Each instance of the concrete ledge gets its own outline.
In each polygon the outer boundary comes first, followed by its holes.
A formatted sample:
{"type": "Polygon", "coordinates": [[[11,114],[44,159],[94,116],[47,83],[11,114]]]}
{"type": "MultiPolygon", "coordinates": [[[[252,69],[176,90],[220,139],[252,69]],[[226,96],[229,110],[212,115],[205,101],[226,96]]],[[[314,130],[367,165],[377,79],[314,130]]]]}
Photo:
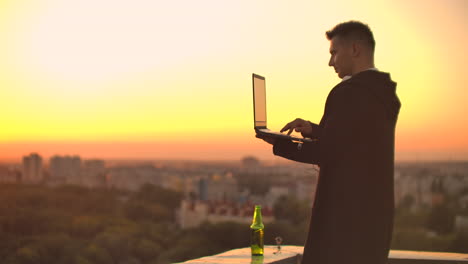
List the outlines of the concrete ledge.
{"type": "Polygon", "coordinates": [[[468,254],[451,253],[443,252],[427,252],[411,251],[391,250],[389,257],[389,264],[417,264],[421,263],[430,264],[445,264],[464,263],[468,263],[468,254]]]}
{"type": "Polygon", "coordinates": [[[181,263],[188,264],[239,264],[243,263],[254,264],[294,264],[299,263],[299,259],[303,251],[303,247],[295,246],[281,246],[281,252],[277,253],[277,246],[264,246],[264,257],[252,257],[251,254],[250,248],[245,248],[235,249],[219,254],[215,255],[187,261],[181,263]]]}
{"type": "MultiPolygon", "coordinates": [[[[276,246],[265,246],[264,257],[252,257],[251,255],[250,248],[233,249],[223,253],[215,255],[187,261],[180,264],[240,264],[244,263],[251,264],[299,264],[303,250],[303,246],[282,246],[281,253],[277,253],[277,249],[276,246]]],[[[451,253],[441,252],[422,252],[412,251],[392,250],[390,251],[388,264],[449,264],[468,263],[468,254],[451,253]]]]}

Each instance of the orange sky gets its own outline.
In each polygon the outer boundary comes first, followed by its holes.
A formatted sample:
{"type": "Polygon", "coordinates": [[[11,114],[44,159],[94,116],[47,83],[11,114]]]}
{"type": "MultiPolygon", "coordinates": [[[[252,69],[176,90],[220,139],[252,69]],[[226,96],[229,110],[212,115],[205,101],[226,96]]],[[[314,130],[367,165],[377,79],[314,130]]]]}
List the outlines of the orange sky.
{"type": "Polygon", "coordinates": [[[278,129],[297,116],[319,123],[328,91],[340,80],[327,64],[329,43],[323,33],[339,22],[355,19],[370,24],[376,39],[376,67],[390,73],[398,84],[397,92],[403,104],[397,126],[396,159],[468,159],[468,120],[466,84],[468,80],[466,68],[467,24],[468,2],[463,0],[431,1],[328,1],[322,4],[311,1],[226,1],[204,0],[197,1],[25,0],[0,0],[0,119],[0,159],[17,159],[33,150],[47,158],[55,154],[78,154],[85,158],[238,159],[246,155],[254,155],[264,159],[273,159],[270,147],[253,137],[251,72],[267,76],[267,99],[269,128],[278,129]]]}

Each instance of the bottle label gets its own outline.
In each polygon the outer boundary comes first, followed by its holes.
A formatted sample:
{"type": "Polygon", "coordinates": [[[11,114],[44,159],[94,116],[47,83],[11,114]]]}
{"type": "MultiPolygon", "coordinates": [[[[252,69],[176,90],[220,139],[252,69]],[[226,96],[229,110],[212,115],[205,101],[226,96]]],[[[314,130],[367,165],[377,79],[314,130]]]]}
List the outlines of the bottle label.
{"type": "Polygon", "coordinates": [[[264,251],[264,241],[263,236],[264,238],[264,233],[263,229],[255,229],[257,230],[252,229],[251,232],[252,232],[251,239],[251,249],[252,255],[263,255],[264,251]]]}

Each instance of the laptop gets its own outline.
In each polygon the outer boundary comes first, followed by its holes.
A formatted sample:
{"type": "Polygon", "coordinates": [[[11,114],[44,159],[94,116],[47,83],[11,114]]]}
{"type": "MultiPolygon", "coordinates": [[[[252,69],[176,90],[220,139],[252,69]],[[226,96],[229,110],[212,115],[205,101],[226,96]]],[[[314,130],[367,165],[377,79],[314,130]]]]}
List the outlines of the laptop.
{"type": "Polygon", "coordinates": [[[266,100],[266,92],[265,77],[256,74],[252,74],[253,86],[253,95],[254,117],[254,128],[257,133],[290,140],[297,141],[306,142],[310,142],[313,140],[304,138],[291,136],[283,133],[277,132],[272,131],[267,128],[267,123],[266,100]]]}

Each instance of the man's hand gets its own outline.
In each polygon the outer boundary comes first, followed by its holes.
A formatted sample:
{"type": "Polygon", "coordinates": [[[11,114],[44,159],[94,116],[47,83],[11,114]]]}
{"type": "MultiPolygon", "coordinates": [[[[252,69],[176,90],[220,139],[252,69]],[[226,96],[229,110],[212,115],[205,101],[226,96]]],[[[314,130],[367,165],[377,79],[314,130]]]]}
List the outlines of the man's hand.
{"type": "Polygon", "coordinates": [[[282,128],[280,132],[284,132],[284,131],[288,130],[288,133],[286,134],[290,135],[294,129],[296,132],[300,132],[304,135],[310,135],[312,132],[312,127],[310,123],[310,122],[307,121],[299,118],[297,118],[291,122],[287,124],[282,128]]]}
{"type": "Polygon", "coordinates": [[[273,137],[268,135],[262,134],[257,133],[256,136],[257,138],[261,139],[270,144],[273,145],[275,144],[277,139],[273,137]]]}

